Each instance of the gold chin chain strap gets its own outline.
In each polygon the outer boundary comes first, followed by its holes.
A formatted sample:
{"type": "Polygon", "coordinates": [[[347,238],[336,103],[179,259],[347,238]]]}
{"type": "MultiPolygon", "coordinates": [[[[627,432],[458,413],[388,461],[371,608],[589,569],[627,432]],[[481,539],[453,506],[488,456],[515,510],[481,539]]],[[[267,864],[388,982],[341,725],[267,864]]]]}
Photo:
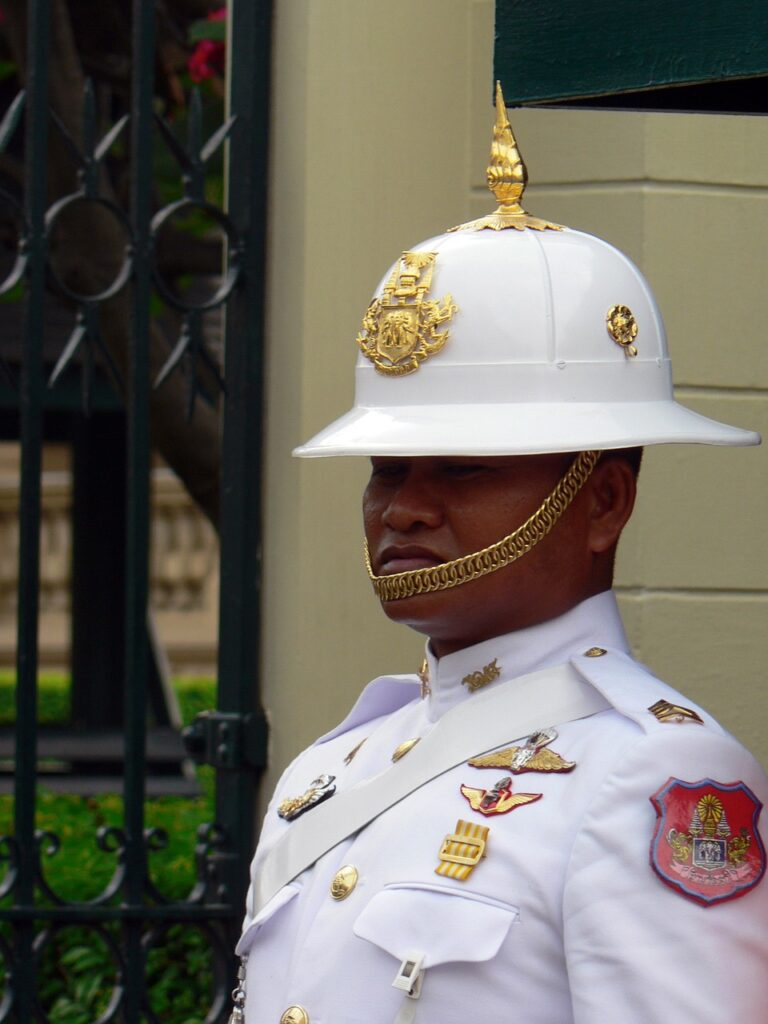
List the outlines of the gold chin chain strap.
{"type": "Polygon", "coordinates": [[[438,565],[390,575],[378,576],[373,574],[367,542],[364,549],[365,565],[375,593],[383,601],[390,601],[452,588],[463,584],[506,567],[531,550],[550,532],[589,478],[600,456],[599,451],[586,451],[580,453],[555,487],[529,519],[508,536],[484,549],[438,565]]]}

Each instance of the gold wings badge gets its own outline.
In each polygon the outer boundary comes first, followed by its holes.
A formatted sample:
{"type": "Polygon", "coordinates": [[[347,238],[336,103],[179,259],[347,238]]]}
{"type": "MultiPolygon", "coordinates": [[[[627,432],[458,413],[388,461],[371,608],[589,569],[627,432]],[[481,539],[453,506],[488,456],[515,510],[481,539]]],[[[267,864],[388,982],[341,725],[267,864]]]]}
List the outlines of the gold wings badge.
{"type": "Polygon", "coordinates": [[[554,729],[543,729],[531,734],[522,746],[513,746],[472,759],[468,763],[471,767],[501,769],[509,771],[513,774],[521,774],[527,772],[563,773],[571,771],[576,766],[576,762],[566,760],[547,746],[558,736],[554,729]]]}
{"type": "Polygon", "coordinates": [[[488,790],[469,787],[464,785],[460,786],[462,794],[468,801],[472,809],[486,816],[508,813],[517,807],[539,800],[542,794],[532,793],[520,793],[516,794],[512,792],[512,778],[507,776],[498,780],[492,789],[488,790]]]}

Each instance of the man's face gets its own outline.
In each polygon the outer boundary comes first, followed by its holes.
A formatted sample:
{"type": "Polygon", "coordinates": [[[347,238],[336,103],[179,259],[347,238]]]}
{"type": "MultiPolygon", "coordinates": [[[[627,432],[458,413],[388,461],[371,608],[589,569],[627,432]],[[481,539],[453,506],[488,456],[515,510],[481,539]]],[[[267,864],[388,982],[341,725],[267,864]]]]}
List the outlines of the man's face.
{"type": "MultiPolygon", "coordinates": [[[[491,545],[515,530],[534,512],[567,470],[574,456],[560,455],[501,457],[375,457],[363,501],[364,523],[374,574],[385,575],[437,565],[491,545]]],[[[440,656],[492,637],[554,618],[604,586],[593,581],[593,559],[589,544],[590,504],[587,488],[577,498],[551,532],[533,550],[508,567],[455,588],[383,603],[385,612],[391,618],[430,636],[436,655],[440,656]]]]}

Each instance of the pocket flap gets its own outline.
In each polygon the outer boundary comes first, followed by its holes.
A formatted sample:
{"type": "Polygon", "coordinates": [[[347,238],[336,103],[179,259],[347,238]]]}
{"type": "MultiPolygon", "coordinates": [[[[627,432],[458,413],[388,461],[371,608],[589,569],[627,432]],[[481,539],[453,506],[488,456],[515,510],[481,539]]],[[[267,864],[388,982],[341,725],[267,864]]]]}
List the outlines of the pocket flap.
{"type": "Polygon", "coordinates": [[[516,907],[473,893],[461,893],[451,889],[435,886],[398,885],[386,887],[372,898],[355,922],[354,934],[377,945],[400,961],[414,950],[424,954],[424,967],[459,961],[484,961],[496,955],[512,924],[520,916],[516,907]]]}

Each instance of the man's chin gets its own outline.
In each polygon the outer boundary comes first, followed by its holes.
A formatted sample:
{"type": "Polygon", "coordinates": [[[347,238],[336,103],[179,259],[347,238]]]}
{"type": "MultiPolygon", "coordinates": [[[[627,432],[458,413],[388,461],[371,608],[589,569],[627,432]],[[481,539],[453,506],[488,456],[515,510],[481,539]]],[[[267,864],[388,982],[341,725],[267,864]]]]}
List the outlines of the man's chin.
{"type": "Polygon", "coordinates": [[[463,603],[464,595],[457,594],[459,587],[393,599],[380,598],[382,610],[389,619],[428,636],[443,632],[457,617],[458,605],[463,603]]]}

